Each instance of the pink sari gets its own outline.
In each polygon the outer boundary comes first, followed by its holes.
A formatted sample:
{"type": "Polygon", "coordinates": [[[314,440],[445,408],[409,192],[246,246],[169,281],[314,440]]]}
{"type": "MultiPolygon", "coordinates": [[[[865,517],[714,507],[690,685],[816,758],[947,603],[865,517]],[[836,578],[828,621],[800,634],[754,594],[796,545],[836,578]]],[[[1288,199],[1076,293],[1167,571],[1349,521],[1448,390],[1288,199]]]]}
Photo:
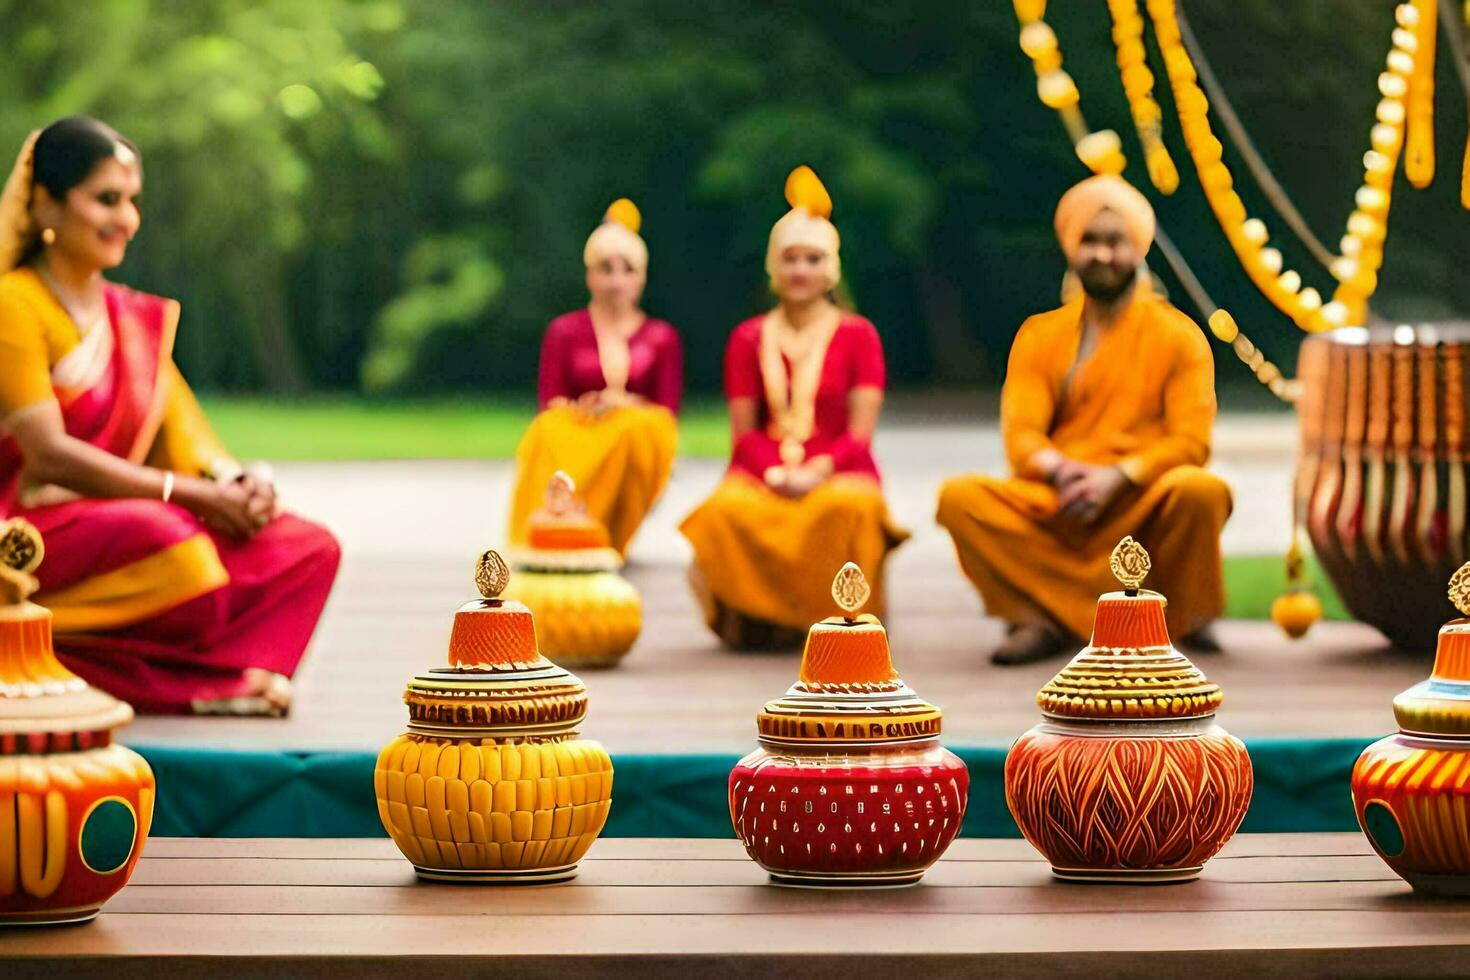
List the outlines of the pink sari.
{"type": "MultiPolygon", "coordinates": [[[[178,505],[148,499],[85,499],[27,507],[19,494],[22,459],[13,438],[0,439],[0,514],[25,517],[43,533],[47,555],[38,572],[41,588],[36,600],[54,611],[57,653],[72,671],[144,712],[186,713],[196,701],[238,696],[245,691],[244,669],[260,668],[289,676],[295,672],[323,609],[339,564],[339,546],[327,530],[290,515],[280,516],[247,541],[212,530],[178,505]]],[[[82,390],[55,388],[68,434],[135,463],[147,458],[163,422],[178,307],[175,302],[110,284],[106,292],[114,348],[106,368],[82,390]]]]}

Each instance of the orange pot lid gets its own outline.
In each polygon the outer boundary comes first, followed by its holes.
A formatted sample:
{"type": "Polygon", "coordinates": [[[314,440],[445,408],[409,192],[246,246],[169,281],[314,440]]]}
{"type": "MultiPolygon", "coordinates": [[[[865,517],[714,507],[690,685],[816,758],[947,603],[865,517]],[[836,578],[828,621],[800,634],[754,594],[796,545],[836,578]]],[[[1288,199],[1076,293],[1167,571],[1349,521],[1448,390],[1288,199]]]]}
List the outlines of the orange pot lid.
{"type": "Polygon", "coordinates": [[[32,574],[44,558],[44,543],[37,529],[19,518],[0,521],[0,735],[42,735],[56,733],[111,731],[128,723],[134,717],[131,706],[90,685],[64,667],[54,654],[51,611],[28,601],[38,585],[32,574]]]}
{"type": "MultiPolygon", "coordinates": [[[[1401,732],[1446,737],[1470,737],[1470,618],[1460,618],[1447,623],[1439,632],[1434,667],[1430,677],[1398,695],[1392,703],[1401,732]]],[[[1470,562],[1454,573],[1449,586],[1449,598],[1464,617],[1470,617],[1470,562]]]]}
{"type": "Polygon", "coordinates": [[[1165,620],[1166,597],[1140,587],[1152,564],[1146,549],[1128,536],[1115,549],[1109,564],[1125,590],[1099,597],[1091,643],[1037,693],[1037,702],[1045,714],[1065,718],[1107,721],[1174,720],[1213,715],[1224,697],[1220,689],[1170,643],[1165,620]]]}
{"type": "Polygon", "coordinates": [[[566,571],[610,571],[622,567],[622,557],[610,545],[610,536],[605,526],[586,512],[585,507],[578,499],[575,483],[567,473],[558,470],[549,480],[543,507],[533,513],[528,521],[527,547],[515,550],[511,558],[518,569],[566,571]]]}
{"type": "Polygon", "coordinates": [[[858,566],[849,562],[836,574],[832,595],[843,615],[825,619],[810,628],[797,681],[782,698],[769,702],[757,716],[758,735],[763,742],[796,745],[830,745],[927,740],[940,735],[942,711],[919,697],[900,677],[893,665],[886,631],[875,615],[853,615],[867,602],[872,590],[858,566]]]}
{"type": "Polygon", "coordinates": [[[522,602],[499,598],[510,581],[510,571],[498,552],[486,550],[477,561],[475,580],[483,598],[462,605],[455,614],[448,650],[448,667],[432,669],[409,680],[404,698],[409,708],[411,731],[454,736],[469,731],[502,735],[562,734],[571,730],[586,715],[587,691],[579,678],[545,658],[538,649],[532,613],[522,602]]]}

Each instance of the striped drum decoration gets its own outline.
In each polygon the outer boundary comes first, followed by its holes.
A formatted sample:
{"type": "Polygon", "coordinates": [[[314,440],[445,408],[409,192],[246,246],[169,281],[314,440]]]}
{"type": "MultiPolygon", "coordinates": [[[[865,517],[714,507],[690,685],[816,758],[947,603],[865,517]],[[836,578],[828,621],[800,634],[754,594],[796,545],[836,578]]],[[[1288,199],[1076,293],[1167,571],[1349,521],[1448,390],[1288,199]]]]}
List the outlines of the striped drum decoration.
{"type": "Polygon", "coordinates": [[[1466,363],[1470,358],[1470,322],[1343,329],[1305,339],[1299,357],[1301,452],[1294,495],[1297,520],[1305,525],[1321,564],[1352,614],[1380,630],[1394,645],[1407,650],[1432,650],[1439,625],[1454,612],[1443,598],[1442,583],[1470,554],[1466,523],[1466,363]]]}

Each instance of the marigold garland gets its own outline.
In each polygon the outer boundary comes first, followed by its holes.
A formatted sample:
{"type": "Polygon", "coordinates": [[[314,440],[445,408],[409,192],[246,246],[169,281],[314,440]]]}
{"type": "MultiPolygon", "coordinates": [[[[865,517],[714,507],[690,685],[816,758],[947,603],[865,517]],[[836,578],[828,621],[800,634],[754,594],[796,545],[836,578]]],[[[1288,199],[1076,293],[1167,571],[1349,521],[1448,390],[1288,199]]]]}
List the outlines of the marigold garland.
{"type": "MultiPolygon", "coordinates": [[[[1378,121],[1371,134],[1372,149],[1365,157],[1365,179],[1355,198],[1357,209],[1349,219],[1343,254],[1331,269],[1340,281],[1332,301],[1324,304],[1317,290],[1303,287],[1300,272],[1282,268],[1282,253],[1266,245],[1269,235],[1261,219],[1248,218],[1228,167],[1221,158],[1224,148],[1210,127],[1207,99],[1198,85],[1196,71],[1180,37],[1173,0],[1148,0],[1148,7],[1173,91],[1182,131],[1208,201],[1248,277],[1273,304],[1306,331],[1317,331],[1362,321],[1367,299],[1376,287],[1391,186],[1403,142],[1406,111],[1403,100],[1415,62],[1404,46],[1417,42],[1412,30],[1395,30],[1394,45],[1387,58],[1388,69],[1379,77],[1379,88],[1384,97],[1377,110],[1378,121]]],[[[1418,9],[1406,3],[1395,12],[1400,26],[1412,29],[1419,22],[1418,9]]]]}
{"type": "Polygon", "coordinates": [[[1143,38],[1144,20],[1139,11],[1137,0],[1107,0],[1113,24],[1112,34],[1120,76],[1138,136],[1143,149],[1150,180],[1161,193],[1169,195],[1176,191],[1180,182],[1178,169],[1162,140],[1162,110],[1153,95],[1154,76],[1147,66],[1143,38]]]}
{"type": "Polygon", "coordinates": [[[1436,169],[1433,122],[1438,11],[1437,0],[1414,0],[1420,21],[1414,56],[1414,70],[1410,80],[1407,104],[1407,125],[1405,155],[1405,175],[1414,188],[1423,189],[1432,183],[1436,169]]]}
{"type": "Polygon", "coordinates": [[[1089,131],[1080,109],[1080,95],[1074,80],[1063,68],[1063,60],[1055,33],[1043,19],[1046,7],[1046,0],[1013,0],[1013,7],[1021,25],[1020,46],[1031,61],[1037,77],[1037,90],[1041,103],[1058,112],[1080,160],[1094,173],[1121,173],[1126,164],[1118,134],[1112,130],[1089,131]]]}

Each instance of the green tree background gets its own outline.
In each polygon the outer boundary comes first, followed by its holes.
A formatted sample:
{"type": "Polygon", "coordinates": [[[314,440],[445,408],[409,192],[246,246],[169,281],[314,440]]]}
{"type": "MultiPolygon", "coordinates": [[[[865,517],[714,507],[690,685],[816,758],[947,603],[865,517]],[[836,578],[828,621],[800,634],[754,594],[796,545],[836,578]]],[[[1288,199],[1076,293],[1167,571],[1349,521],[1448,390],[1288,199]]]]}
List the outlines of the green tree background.
{"type": "MultiPolygon", "coordinates": [[[[691,384],[713,391],[727,329],[769,302],[761,265],[768,228],[784,209],[781,181],[794,164],[811,163],[833,191],[851,296],[884,332],[894,384],[911,387],[995,382],[1019,321],[1055,300],[1062,268],[1049,227],[1055,198],[1082,173],[1053,114],[1038,103],[1009,2],[996,0],[718,2],[714,0],[256,0],[111,0],[65,5],[0,0],[0,144],[17,147],[27,130],[72,111],[100,115],[142,145],[147,171],[145,228],[118,278],[185,302],[178,358],[198,387],[222,391],[527,393],[541,330],[551,316],[585,302],[580,245],[612,198],[630,195],[643,209],[652,258],[646,307],[685,331],[691,384]]],[[[1195,30],[1258,144],[1321,238],[1336,242],[1356,188],[1392,19],[1392,0],[1189,0],[1195,30]]],[[[1442,318],[1470,309],[1470,222],[1456,200],[1466,106],[1445,57],[1440,58],[1439,177],[1430,192],[1397,194],[1377,310],[1391,318],[1442,318]]],[[[1217,301],[1228,305],[1275,359],[1290,367],[1299,334],[1249,287],[1199,194],[1161,80],[1167,140],[1186,177],[1180,193],[1157,202],[1161,218],[1217,301]]],[[[1146,183],[1115,68],[1105,0],[1065,0],[1048,12],[1091,122],[1123,133],[1133,180],[1146,183]]],[[[1278,240],[1293,268],[1312,270],[1305,251],[1278,240]]],[[[1246,179],[1247,205],[1280,229],[1246,179]]],[[[1306,279],[1326,293],[1331,281],[1319,272],[1306,279]]]]}

